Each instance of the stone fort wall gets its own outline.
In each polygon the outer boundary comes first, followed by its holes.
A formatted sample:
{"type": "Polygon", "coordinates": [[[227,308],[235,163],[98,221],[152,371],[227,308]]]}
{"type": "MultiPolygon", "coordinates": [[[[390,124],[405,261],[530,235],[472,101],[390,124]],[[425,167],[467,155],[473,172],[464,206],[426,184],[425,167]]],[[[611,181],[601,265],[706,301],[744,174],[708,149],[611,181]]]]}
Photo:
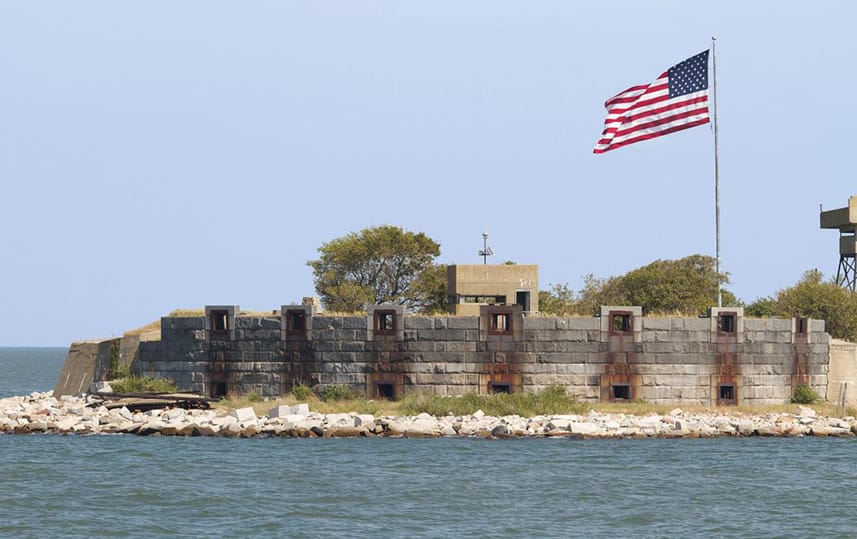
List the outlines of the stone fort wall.
{"type": "Polygon", "coordinates": [[[481,306],[479,316],[408,316],[400,306],[373,306],[364,316],[342,316],[314,312],[314,307],[295,305],[268,316],[242,316],[237,306],[207,306],[206,316],[186,318],[162,317],[160,341],[140,341],[133,367],[140,375],[172,378],[180,388],[213,396],[254,392],[266,397],[287,393],[294,385],[320,386],[343,385],[371,396],[397,398],[409,391],[428,391],[443,395],[500,392],[535,392],[552,385],[562,385],[582,401],[641,399],[654,403],[749,404],[787,403],[795,386],[807,383],[824,397],[828,390],[829,340],[823,321],[807,319],[745,319],[741,308],[712,309],[709,318],[642,317],[640,307],[602,306],[600,317],[524,317],[519,305],[481,306]]]}

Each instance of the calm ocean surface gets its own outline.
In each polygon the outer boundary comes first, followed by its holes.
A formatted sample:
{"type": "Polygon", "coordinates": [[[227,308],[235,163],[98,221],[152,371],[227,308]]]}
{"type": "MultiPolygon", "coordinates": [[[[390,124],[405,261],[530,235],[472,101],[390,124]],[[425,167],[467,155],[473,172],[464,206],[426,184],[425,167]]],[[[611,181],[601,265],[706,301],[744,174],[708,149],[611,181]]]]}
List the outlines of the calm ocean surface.
{"type": "MultiPolygon", "coordinates": [[[[541,439],[492,441],[471,439],[242,439],[106,436],[0,435],[0,537],[477,537],[488,536],[515,537],[857,537],[857,439],[836,439],[590,440],[541,439]]],[[[0,349],[0,397],[52,388],[61,367],[66,349],[0,349]]]]}

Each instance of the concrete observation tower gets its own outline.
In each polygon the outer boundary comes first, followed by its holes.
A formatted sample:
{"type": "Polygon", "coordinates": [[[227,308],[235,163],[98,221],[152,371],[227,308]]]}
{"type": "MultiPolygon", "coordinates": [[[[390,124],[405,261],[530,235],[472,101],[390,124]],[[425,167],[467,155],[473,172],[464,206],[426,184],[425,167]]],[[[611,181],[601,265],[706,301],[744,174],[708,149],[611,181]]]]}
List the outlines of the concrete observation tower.
{"type": "Polygon", "coordinates": [[[857,266],[854,261],[857,254],[857,194],[849,198],[848,206],[843,208],[820,212],[820,228],[825,229],[838,229],[840,233],[839,247],[840,259],[836,277],[837,284],[852,291],[857,291],[857,266]]]}

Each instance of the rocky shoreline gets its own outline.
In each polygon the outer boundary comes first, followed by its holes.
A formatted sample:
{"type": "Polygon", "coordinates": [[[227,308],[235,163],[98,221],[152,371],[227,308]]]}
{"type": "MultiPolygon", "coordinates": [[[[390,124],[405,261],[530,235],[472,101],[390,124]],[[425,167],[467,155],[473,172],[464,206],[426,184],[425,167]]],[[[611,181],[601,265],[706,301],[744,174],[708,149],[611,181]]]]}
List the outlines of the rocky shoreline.
{"type": "Polygon", "coordinates": [[[817,415],[811,407],[799,407],[797,414],[773,413],[752,415],[722,411],[687,412],[677,408],[665,415],[639,416],[591,412],[585,415],[556,415],[527,418],[516,416],[491,417],[479,411],[471,415],[436,417],[426,414],[404,417],[376,416],[353,413],[337,413],[325,414],[310,412],[306,404],[272,408],[266,416],[257,416],[252,407],[229,411],[173,408],[156,409],[145,412],[131,412],[126,407],[107,409],[102,400],[89,395],[54,398],[51,391],[0,399],[0,433],[15,434],[51,433],[58,434],[124,434],[167,436],[271,437],[464,437],[499,438],[558,437],[593,439],[614,438],[703,438],[729,436],[852,436],[857,434],[857,419],[850,417],[842,419],[817,415]]]}

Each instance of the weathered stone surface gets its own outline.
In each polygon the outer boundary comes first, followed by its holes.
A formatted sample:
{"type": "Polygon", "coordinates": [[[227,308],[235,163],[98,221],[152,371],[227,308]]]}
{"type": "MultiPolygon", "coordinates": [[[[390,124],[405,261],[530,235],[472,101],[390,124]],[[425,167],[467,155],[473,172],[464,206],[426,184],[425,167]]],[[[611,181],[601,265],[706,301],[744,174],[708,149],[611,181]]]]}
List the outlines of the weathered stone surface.
{"type": "Polygon", "coordinates": [[[230,416],[235,418],[239,422],[256,422],[257,417],[253,408],[251,407],[242,408],[233,410],[229,412],[230,416]]]}
{"type": "Polygon", "coordinates": [[[359,427],[363,426],[365,427],[374,426],[375,422],[375,419],[373,415],[365,414],[359,414],[354,416],[354,426],[359,427]]]}

